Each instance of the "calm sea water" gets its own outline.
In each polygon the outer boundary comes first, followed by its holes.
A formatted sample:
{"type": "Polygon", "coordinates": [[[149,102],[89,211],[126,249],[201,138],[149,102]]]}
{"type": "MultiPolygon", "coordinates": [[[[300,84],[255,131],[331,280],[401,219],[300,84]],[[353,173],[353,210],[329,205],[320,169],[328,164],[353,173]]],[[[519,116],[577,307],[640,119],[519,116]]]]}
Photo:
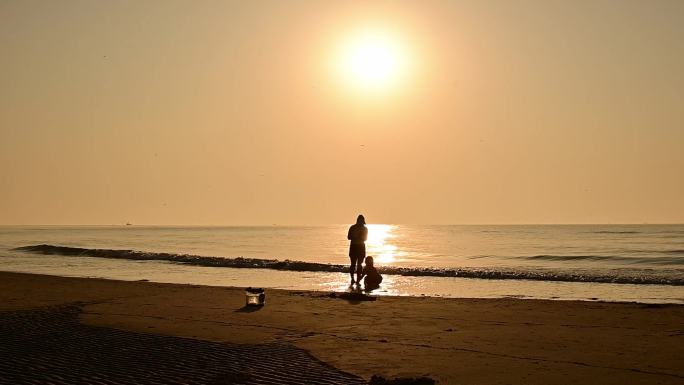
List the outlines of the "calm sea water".
{"type": "MultiPolygon", "coordinates": [[[[386,269],[385,282],[378,294],[446,296],[451,297],[506,297],[569,299],[592,299],[651,302],[684,302],[684,225],[602,225],[464,226],[369,225],[368,255],[375,256],[376,264],[386,269]]],[[[306,227],[199,227],[79,226],[0,227],[0,270],[132,280],[147,279],[152,281],[232,286],[260,286],[293,289],[324,290],[345,290],[349,276],[335,271],[316,271],[318,264],[347,264],[347,225],[306,227]],[[205,263],[174,263],[157,253],[186,254],[218,258],[239,257],[303,261],[314,263],[312,271],[298,271],[297,267],[283,271],[259,268],[210,267],[205,263]],[[160,260],[139,260],[99,258],[53,253],[49,255],[13,250],[18,247],[40,244],[97,249],[144,251],[160,260]]]]}

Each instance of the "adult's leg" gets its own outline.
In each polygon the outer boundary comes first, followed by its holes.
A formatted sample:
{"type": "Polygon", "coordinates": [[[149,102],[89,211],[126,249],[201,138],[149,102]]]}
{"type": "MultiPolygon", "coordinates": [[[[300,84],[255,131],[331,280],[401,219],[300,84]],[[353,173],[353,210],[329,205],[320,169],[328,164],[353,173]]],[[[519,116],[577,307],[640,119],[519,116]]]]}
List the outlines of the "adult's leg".
{"type": "Polygon", "coordinates": [[[357,268],[356,270],[357,278],[356,280],[358,284],[362,284],[361,283],[360,281],[363,270],[363,266],[362,265],[365,259],[366,255],[365,244],[360,244],[362,245],[358,245],[357,255],[357,268]]]}
{"type": "Polygon", "coordinates": [[[357,262],[357,258],[351,255],[350,256],[350,272],[351,284],[355,284],[354,275],[356,271],[357,262]]]}

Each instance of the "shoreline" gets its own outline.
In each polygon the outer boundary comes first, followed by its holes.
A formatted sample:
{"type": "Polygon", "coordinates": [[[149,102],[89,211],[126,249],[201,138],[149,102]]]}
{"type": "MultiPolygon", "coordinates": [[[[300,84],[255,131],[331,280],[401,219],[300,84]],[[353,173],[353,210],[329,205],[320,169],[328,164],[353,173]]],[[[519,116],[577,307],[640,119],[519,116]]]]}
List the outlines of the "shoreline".
{"type": "Polygon", "coordinates": [[[460,383],[487,384],[563,384],[575,381],[597,384],[674,384],[684,382],[684,371],[678,358],[684,355],[684,306],[675,304],[651,304],[502,298],[498,299],[383,296],[374,301],[351,301],[331,297],[325,293],[297,290],[267,289],[266,306],[254,310],[244,309],[244,288],[157,283],[0,272],[0,311],[13,311],[76,303],[83,304],[80,322],[86,325],[232,344],[288,344],[307,351],[314,357],[340,370],[368,380],[372,375],[412,377],[429,376],[441,384],[460,383]]]}
{"type": "MultiPolygon", "coordinates": [[[[88,257],[115,260],[167,262],[191,266],[235,268],[265,269],[282,271],[333,273],[348,273],[348,266],[343,264],[303,261],[286,259],[208,256],[178,253],[138,251],[140,250],[88,248],[43,244],[14,247],[9,250],[39,255],[57,255],[69,257],[88,257]]],[[[684,277],[649,276],[620,273],[616,275],[617,269],[610,269],[600,273],[586,269],[582,271],[573,270],[565,271],[546,268],[533,268],[522,266],[516,269],[507,267],[427,267],[381,266],[377,270],[382,274],[409,277],[426,277],[467,278],[493,280],[523,280],[527,281],[626,284],[672,286],[684,286],[684,277]]],[[[527,258],[552,257],[547,255],[538,255],[527,258]]],[[[584,256],[583,258],[599,258],[595,256],[584,256]]]]}
{"type": "MultiPolygon", "coordinates": [[[[597,298],[540,298],[528,296],[512,295],[506,295],[498,297],[453,297],[441,295],[415,294],[390,294],[376,290],[370,292],[360,291],[372,297],[383,298],[408,299],[433,299],[456,300],[504,300],[527,301],[595,303],[655,306],[679,306],[684,307],[684,302],[642,302],[635,300],[609,300],[597,298]]],[[[166,282],[147,279],[120,279],[94,276],[66,275],[0,270],[0,278],[5,274],[48,277],[72,279],[81,279],[111,282],[144,283],[159,285],[167,285],[185,287],[199,287],[234,290],[240,290],[244,291],[247,286],[225,285],[214,285],[198,283],[166,282]]],[[[351,291],[336,289],[327,290],[303,289],[291,289],[275,287],[263,287],[269,291],[291,293],[305,293],[312,296],[328,295],[332,293],[341,293],[351,291]]],[[[462,278],[460,277],[436,277],[440,278],[462,278]]],[[[475,278],[463,278],[470,280],[478,280],[475,278]]],[[[483,280],[487,283],[491,280],[483,280]]],[[[346,284],[342,285],[347,289],[346,284]]],[[[602,283],[594,283],[601,285],[602,283]]]]}
{"type": "MultiPolygon", "coordinates": [[[[254,286],[277,289],[325,292],[348,290],[348,277],[345,273],[307,272],[244,268],[217,268],[158,261],[139,261],[76,256],[46,255],[21,255],[17,254],[3,257],[2,271],[71,277],[98,278],[128,281],[146,280],[161,283],[190,284],[219,287],[241,287],[254,286]]],[[[450,298],[515,298],[534,299],[653,303],[669,303],[684,304],[684,286],[646,285],[526,280],[501,280],[455,277],[418,277],[386,275],[382,288],[375,291],[374,295],[389,296],[404,296],[450,298]]]]}

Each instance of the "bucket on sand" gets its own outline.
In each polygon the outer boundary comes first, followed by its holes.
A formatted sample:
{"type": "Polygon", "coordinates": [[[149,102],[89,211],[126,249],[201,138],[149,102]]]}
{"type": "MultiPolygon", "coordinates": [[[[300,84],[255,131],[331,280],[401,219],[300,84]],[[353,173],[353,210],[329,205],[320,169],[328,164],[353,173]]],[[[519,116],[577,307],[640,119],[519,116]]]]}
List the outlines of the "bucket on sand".
{"type": "Polygon", "coordinates": [[[246,298],[246,306],[261,306],[265,305],[265,293],[263,288],[254,288],[250,287],[245,290],[246,298]]]}

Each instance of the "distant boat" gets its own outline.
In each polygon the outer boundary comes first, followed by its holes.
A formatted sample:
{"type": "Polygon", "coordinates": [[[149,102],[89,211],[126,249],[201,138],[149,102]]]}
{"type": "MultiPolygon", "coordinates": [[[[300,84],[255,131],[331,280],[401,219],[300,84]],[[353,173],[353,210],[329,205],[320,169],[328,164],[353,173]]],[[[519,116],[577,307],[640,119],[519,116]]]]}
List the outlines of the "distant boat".
{"type": "Polygon", "coordinates": [[[132,224],[130,222],[126,222],[125,226],[126,225],[127,226],[131,226],[132,224]]]}

